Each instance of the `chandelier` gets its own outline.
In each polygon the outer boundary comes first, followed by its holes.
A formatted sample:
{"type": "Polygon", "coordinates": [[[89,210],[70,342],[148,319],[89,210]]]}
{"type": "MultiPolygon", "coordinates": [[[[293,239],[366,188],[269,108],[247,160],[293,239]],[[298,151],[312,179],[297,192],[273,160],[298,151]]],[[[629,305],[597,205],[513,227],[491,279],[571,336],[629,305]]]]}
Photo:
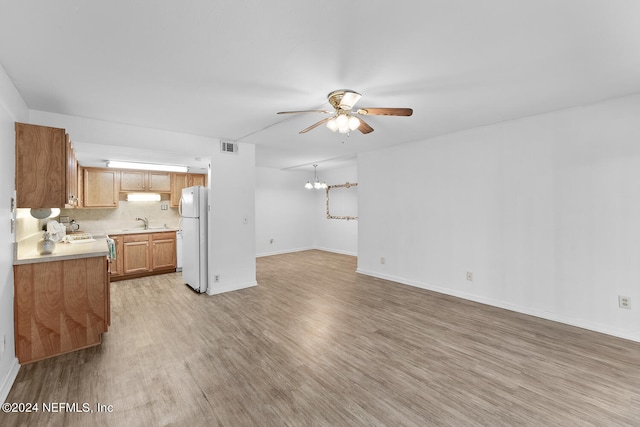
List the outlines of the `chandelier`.
{"type": "Polygon", "coordinates": [[[324,181],[320,182],[319,178],[317,176],[317,164],[314,165],[314,179],[313,184],[309,179],[305,185],[305,188],[310,189],[326,189],[327,185],[324,181]]]}

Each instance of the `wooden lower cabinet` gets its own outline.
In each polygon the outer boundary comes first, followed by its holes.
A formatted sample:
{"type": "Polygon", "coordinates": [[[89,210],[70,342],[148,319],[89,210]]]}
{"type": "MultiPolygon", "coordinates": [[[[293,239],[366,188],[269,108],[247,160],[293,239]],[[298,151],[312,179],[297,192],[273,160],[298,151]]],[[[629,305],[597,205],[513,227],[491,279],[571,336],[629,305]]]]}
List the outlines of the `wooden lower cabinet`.
{"type": "Polygon", "coordinates": [[[176,269],[176,241],[175,232],[170,233],[154,233],[152,236],[152,270],[154,271],[170,269],[176,269]]]}
{"type": "Polygon", "coordinates": [[[107,257],[102,256],[69,260],[14,265],[14,312],[16,344],[16,355],[21,364],[39,360],[91,346],[101,344],[102,333],[107,332],[110,321],[110,301],[109,278],[107,270],[107,257]]]}
{"type": "Polygon", "coordinates": [[[135,234],[133,235],[125,235],[123,239],[123,274],[125,275],[130,274],[143,273],[151,270],[150,255],[150,234],[135,234]]]}
{"type": "Polygon", "coordinates": [[[123,275],[123,245],[124,241],[122,235],[109,235],[114,240],[116,251],[116,259],[111,261],[110,266],[110,273],[112,278],[123,275]]]}
{"type": "Polygon", "coordinates": [[[175,271],[176,267],[176,236],[175,231],[170,232],[148,233],[117,235],[109,235],[116,242],[116,260],[111,262],[111,278],[116,281],[128,278],[175,271]]]}

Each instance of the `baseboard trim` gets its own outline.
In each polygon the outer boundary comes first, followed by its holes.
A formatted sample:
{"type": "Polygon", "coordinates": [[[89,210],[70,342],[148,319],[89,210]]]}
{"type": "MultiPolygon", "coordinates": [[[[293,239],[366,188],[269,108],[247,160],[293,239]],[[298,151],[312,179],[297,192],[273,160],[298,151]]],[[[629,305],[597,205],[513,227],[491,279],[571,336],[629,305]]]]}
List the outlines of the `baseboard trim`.
{"type": "Polygon", "coordinates": [[[311,250],[318,250],[340,254],[352,256],[357,256],[357,253],[335,249],[325,248],[321,247],[317,247],[308,247],[291,249],[264,253],[256,254],[256,258],[290,253],[294,253],[306,251],[311,250]]]}
{"type": "Polygon", "coordinates": [[[356,272],[365,275],[395,282],[467,300],[532,316],[604,334],[636,342],[640,342],[640,334],[631,333],[614,329],[605,325],[585,321],[581,319],[570,318],[545,311],[537,310],[520,306],[506,302],[450,289],[431,285],[395,276],[368,270],[358,268],[356,272]]]}
{"type": "Polygon", "coordinates": [[[242,283],[216,287],[209,286],[206,292],[209,295],[215,295],[228,292],[244,289],[258,285],[256,280],[248,282],[242,283]]]}
{"type": "Polygon", "coordinates": [[[7,397],[16,378],[19,371],[20,366],[18,362],[18,359],[14,357],[13,361],[7,373],[0,386],[0,402],[5,403],[7,397]]]}
{"type": "Polygon", "coordinates": [[[256,258],[261,257],[291,253],[300,252],[314,249],[316,248],[310,247],[305,247],[303,248],[299,248],[283,250],[279,251],[267,252],[256,254],[256,258]]]}
{"type": "Polygon", "coordinates": [[[315,247],[314,249],[323,251],[328,252],[340,254],[345,255],[353,256],[357,256],[357,252],[352,252],[334,249],[327,248],[321,247],[315,247]]]}

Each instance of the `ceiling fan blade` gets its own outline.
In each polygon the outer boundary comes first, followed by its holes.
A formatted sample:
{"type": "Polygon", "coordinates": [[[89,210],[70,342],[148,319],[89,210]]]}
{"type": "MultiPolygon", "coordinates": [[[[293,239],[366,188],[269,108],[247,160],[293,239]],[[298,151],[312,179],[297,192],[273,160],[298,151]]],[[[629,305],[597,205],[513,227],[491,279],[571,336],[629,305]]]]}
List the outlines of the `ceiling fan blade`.
{"type": "Polygon", "coordinates": [[[289,111],[279,112],[276,114],[289,114],[308,113],[326,113],[324,114],[331,113],[335,113],[335,111],[323,110],[302,110],[298,111],[289,111]]]}
{"type": "Polygon", "coordinates": [[[360,123],[360,127],[359,125],[358,130],[363,134],[367,134],[373,132],[374,129],[368,124],[363,120],[360,118],[359,117],[360,123]]]}
{"type": "Polygon", "coordinates": [[[318,122],[299,132],[301,134],[305,133],[325,123],[329,121],[332,117],[328,117],[318,122]]]}
{"type": "Polygon", "coordinates": [[[368,115],[377,115],[400,116],[411,116],[414,111],[410,108],[362,108],[357,110],[357,114],[368,115]]]}

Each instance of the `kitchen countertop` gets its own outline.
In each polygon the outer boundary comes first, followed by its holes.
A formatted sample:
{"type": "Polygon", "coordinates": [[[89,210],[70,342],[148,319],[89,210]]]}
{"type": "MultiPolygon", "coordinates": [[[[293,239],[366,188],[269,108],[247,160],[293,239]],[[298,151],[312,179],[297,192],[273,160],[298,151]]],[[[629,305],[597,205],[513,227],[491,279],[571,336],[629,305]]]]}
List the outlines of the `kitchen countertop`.
{"type": "Polygon", "coordinates": [[[89,242],[73,243],[66,243],[56,242],[55,248],[52,254],[44,255],[40,255],[37,250],[37,242],[42,239],[42,233],[37,233],[17,243],[14,243],[15,248],[14,265],[57,261],[84,258],[103,256],[108,256],[109,253],[106,241],[107,235],[93,235],[93,241],[89,242]]]}
{"type": "Polygon", "coordinates": [[[157,228],[152,228],[145,230],[144,228],[126,229],[117,229],[109,230],[104,234],[109,235],[113,235],[134,234],[155,233],[168,232],[172,232],[179,231],[179,228],[171,228],[159,227],[157,228]]]}

